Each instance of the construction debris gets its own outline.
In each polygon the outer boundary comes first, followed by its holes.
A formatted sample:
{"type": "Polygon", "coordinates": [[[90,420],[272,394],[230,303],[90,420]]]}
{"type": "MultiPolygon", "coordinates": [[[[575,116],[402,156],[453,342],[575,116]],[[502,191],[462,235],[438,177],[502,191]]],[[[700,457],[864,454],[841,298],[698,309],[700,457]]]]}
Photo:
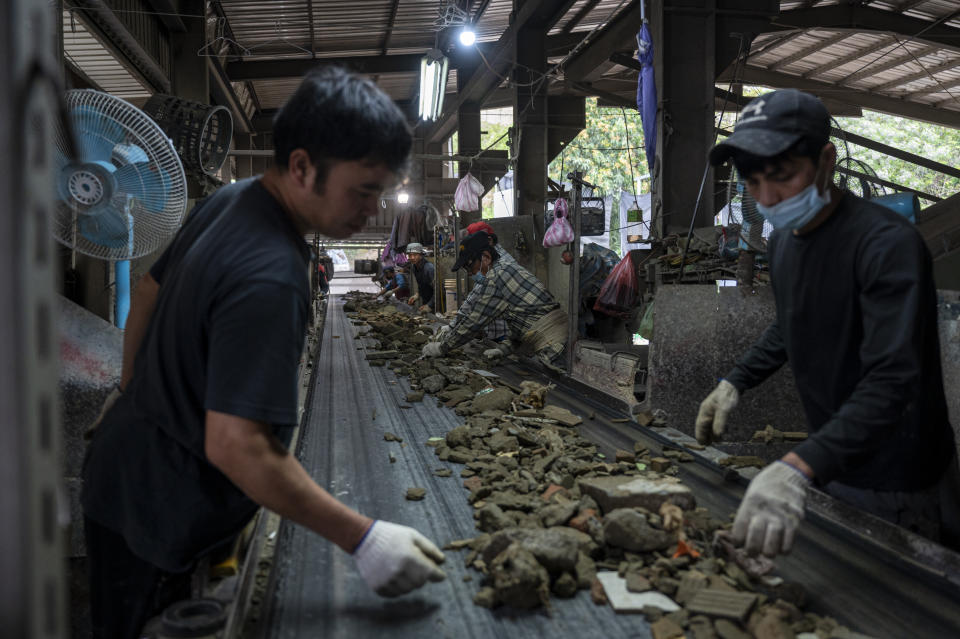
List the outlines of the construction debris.
{"type": "MultiPolygon", "coordinates": [[[[753,637],[790,637],[807,632],[822,638],[850,633],[831,619],[801,612],[802,588],[763,576],[772,566],[738,552],[722,533],[728,526],[697,506],[693,493],[677,477],[677,463],[693,459],[685,450],[665,449],[659,458],[639,442],[632,451],[619,449],[611,462],[576,431],[583,418],[548,402],[552,387],[525,380],[518,390],[483,370],[482,351],[454,351],[434,360],[420,358],[420,342],[409,336],[433,334],[430,317],[399,314],[393,306],[376,303],[371,295],[352,293],[345,307],[367,349],[370,365],[385,364],[411,382],[407,402],[421,401],[427,393],[463,417],[462,425],[426,441],[440,461],[460,464],[466,499],[473,505],[477,537],[448,543],[447,549],[468,551],[464,562],[483,575],[473,601],[482,607],[546,608],[585,589],[597,605],[609,604],[618,612],[644,613],[656,638],[695,637],[699,639],[753,637]]],[[[769,427],[757,435],[758,441],[794,441],[795,433],[782,433],[769,427]]],[[[759,458],[727,457],[719,463],[734,466],[765,465],[759,458]]],[[[665,426],[664,415],[643,413],[636,418],[641,425],[665,426]]],[[[423,500],[425,488],[408,488],[406,499],[423,500]]],[[[454,470],[438,467],[433,475],[448,478],[454,470]]]]}

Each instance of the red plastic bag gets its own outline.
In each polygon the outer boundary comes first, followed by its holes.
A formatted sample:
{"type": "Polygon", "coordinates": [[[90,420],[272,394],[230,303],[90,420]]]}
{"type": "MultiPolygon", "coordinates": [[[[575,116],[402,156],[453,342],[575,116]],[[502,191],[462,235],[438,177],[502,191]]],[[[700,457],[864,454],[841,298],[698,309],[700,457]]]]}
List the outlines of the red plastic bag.
{"type": "Polygon", "coordinates": [[[634,265],[628,253],[610,273],[603,283],[592,310],[612,316],[625,318],[630,316],[637,304],[639,293],[639,283],[634,265]]]}

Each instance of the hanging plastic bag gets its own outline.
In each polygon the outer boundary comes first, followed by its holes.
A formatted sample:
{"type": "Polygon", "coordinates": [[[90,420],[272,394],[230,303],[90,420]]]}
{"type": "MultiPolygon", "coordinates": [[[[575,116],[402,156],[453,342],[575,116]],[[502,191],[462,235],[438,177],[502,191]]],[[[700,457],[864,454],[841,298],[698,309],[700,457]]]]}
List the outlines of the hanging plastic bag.
{"type": "Polygon", "coordinates": [[[462,211],[475,211],[480,210],[480,197],[484,191],[482,183],[469,172],[458,182],[455,192],[454,203],[457,210],[462,211]]]}
{"type": "Polygon", "coordinates": [[[546,231],[543,240],[543,247],[554,247],[566,244],[574,240],[574,232],[567,218],[568,216],[567,204],[565,199],[559,198],[556,202],[554,208],[554,219],[550,226],[546,231]]]}
{"type": "Polygon", "coordinates": [[[613,270],[604,282],[593,308],[593,310],[612,316],[626,318],[631,315],[638,301],[639,285],[635,267],[628,253],[613,270]]]}

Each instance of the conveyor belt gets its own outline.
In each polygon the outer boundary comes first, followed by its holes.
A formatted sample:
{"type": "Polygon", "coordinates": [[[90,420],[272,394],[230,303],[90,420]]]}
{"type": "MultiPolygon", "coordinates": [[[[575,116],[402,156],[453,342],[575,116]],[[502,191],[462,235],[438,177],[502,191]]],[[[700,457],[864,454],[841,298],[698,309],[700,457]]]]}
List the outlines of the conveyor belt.
{"type": "MultiPolygon", "coordinates": [[[[371,368],[365,360],[337,297],[330,304],[298,455],[312,477],[347,504],[371,516],[414,526],[439,544],[476,535],[473,514],[458,476],[461,466],[438,461],[424,441],[439,435],[463,422],[450,409],[438,408],[432,399],[402,409],[407,380],[384,368],[371,368]],[[407,487],[426,487],[427,497],[418,503],[404,500],[407,487]],[[405,438],[406,447],[382,440],[386,430],[405,438]],[[454,469],[454,477],[437,479],[431,471],[444,466],[454,469]],[[388,463],[391,451],[398,461],[388,463]]],[[[584,590],[570,601],[558,601],[551,612],[488,611],[471,603],[480,574],[465,568],[461,552],[447,552],[447,580],[396,600],[382,599],[371,592],[356,573],[352,558],[313,533],[285,522],[280,534],[266,636],[273,637],[552,637],[649,637],[649,630],[641,615],[617,616],[610,608],[594,606],[584,590]]],[[[813,522],[806,522],[793,554],[779,562],[779,574],[808,588],[811,610],[835,617],[858,631],[881,637],[960,637],[960,610],[957,591],[937,579],[920,579],[896,562],[869,553],[856,539],[836,535],[813,522]]],[[[585,421],[580,431],[611,455],[614,448],[629,448],[636,439],[657,447],[654,437],[629,424],[610,423],[609,408],[559,388],[551,394],[551,400],[583,415],[596,411],[596,419],[585,421]]],[[[734,511],[743,488],[724,481],[719,473],[698,464],[683,464],[682,475],[702,504],[721,517],[734,511]]],[[[519,381],[516,370],[498,370],[507,380],[519,381]]]]}

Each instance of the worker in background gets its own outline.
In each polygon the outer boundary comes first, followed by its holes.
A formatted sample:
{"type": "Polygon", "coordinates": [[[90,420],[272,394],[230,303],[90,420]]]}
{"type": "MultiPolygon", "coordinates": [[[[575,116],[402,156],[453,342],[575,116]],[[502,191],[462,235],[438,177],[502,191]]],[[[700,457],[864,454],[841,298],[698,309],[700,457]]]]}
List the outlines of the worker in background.
{"type": "Polygon", "coordinates": [[[325,265],[322,262],[318,261],[317,266],[318,271],[317,273],[319,289],[322,295],[327,295],[329,292],[329,284],[325,265]]]}
{"type": "MultiPolygon", "coordinates": [[[[515,343],[534,353],[542,363],[553,368],[562,368],[567,336],[567,317],[552,296],[537,278],[514,262],[500,261],[498,253],[490,243],[488,233],[480,231],[466,237],[459,245],[458,257],[453,266],[453,272],[463,267],[480,288],[468,313],[459,309],[455,327],[436,341],[426,343],[421,354],[426,357],[439,357],[464,344],[493,320],[502,319],[506,321],[511,339],[503,343],[497,350],[502,354],[513,349],[515,343]]],[[[485,357],[492,357],[493,353],[485,353],[485,357]]]]}
{"type": "Polygon", "coordinates": [[[414,242],[407,244],[405,251],[408,259],[408,269],[417,282],[418,290],[417,294],[411,296],[408,301],[411,306],[418,305],[421,312],[431,312],[435,311],[434,286],[436,269],[434,265],[425,259],[425,248],[419,243],[414,242]]]}
{"type": "Polygon", "coordinates": [[[810,436],[780,460],[766,467],[752,480],[737,513],[733,529],[734,540],[745,545],[747,551],[772,556],[789,550],[804,512],[807,488],[813,483],[843,501],[954,548],[960,548],[960,475],[942,384],[935,287],[930,256],[916,227],[900,215],[832,185],[837,150],[830,141],[830,116],[818,98],[789,88],[759,96],[744,107],[733,135],[710,151],[714,166],[731,159],[764,217],[775,227],[767,248],[777,317],[701,405],[696,423],[697,440],[704,444],[723,434],[728,415],[744,391],[758,385],[789,361],[809,426],[810,436]]]}
{"type": "Polygon", "coordinates": [[[309,306],[308,262],[311,254],[303,235],[314,232],[342,240],[361,230],[376,211],[382,191],[396,184],[407,164],[412,138],[404,114],[371,82],[335,67],[309,74],[276,117],[273,129],[275,164],[265,174],[222,187],[194,209],[175,238],[137,288],[124,339],[122,391],[105,413],[86,454],[82,500],[90,568],[93,636],[114,638],[137,637],[145,621],[172,602],[190,595],[190,573],[199,558],[232,541],[261,505],[314,531],[354,556],[360,576],[380,595],[396,596],[445,577],[438,565],[444,557],[434,544],[412,528],[372,519],[353,510],[315,483],[287,448],[297,421],[298,366],[306,334],[309,306]]]}
{"type": "MultiPolygon", "coordinates": [[[[480,231],[487,233],[490,245],[497,253],[497,260],[506,263],[517,264],[516,260],[504,249],[499,245],[498,238],[492,227],[488,223],[481,221],[467,225],[466,232],[467,236],[480,231]]],[[[468,316],[479,295],[481,284],[475,283],[473,288],[458,309],[458,313],[451,324],[440,328],[437,337],[441,337],[449,331],[454,329],[459,319],[468,316]]],[[[485,326],[482,333],[485,338],[500,344],[509,338],[509,328],[504,318],[496,318],[485,326]]],[[[496,349],[496,356],[493,350],[488,349],[492,358],[502,356],[501,350],[496,349]]]]}
{"type": "Polygon", "coordinates": [[[400,302],[405,302],[410,294],[406,276],[402,267],[386,267],[383,272],[387,284],[380,290],[380,297],[384,299],[395,296],[400,302]]]}

